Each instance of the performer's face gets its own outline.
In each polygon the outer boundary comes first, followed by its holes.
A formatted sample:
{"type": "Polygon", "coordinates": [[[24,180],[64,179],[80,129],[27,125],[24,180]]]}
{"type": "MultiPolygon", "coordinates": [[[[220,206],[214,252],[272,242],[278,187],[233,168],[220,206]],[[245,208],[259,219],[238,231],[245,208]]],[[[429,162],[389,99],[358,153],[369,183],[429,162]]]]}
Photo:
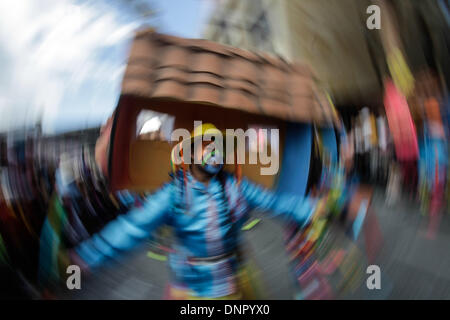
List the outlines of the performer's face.
{"type": "Polygon", "coordinates": [[[208,150],[212,150],[213,144],[212,146],[213,141],[202,141],[202,143],[197,145],[193,144],[192,146],[191,159],[193,164],[201,164],[203,160],[203,158],[208,151],[208,150]]]}
{"type": "Polygon", "coordinates": [[[201,167],[203,171],[213,175],[217,173],[222,168],[223,164],[218,161],[217,155],[219,155],[215,149],[215,145],[213,141],[202,141],[201,145],[199,144],[197,148],[193,147],[192,154],[192,163],[197,166],[201,167]]]}

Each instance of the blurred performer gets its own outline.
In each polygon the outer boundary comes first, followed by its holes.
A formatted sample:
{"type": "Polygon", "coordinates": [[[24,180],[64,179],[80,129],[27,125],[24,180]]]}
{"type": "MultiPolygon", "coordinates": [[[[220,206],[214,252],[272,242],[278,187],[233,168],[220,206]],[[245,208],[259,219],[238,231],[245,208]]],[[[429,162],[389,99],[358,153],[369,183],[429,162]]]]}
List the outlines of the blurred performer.
{"type": "Polygon", "coordinates": [[[395,148],[395,154],[402,170],[402,178],[403,186],[412,199],[416,192],[418,176],[418,157],[419,153],[416,128],[412,118],[406,98],[390,79],[385,82],[385,90],[384,103],[389,126],[392,136],[395,148]]]}
{"type": "Polygon", "coordinates": [[[283,194],[277,194],[256,185],[244,178],[240,178],[239,169],[235,175],[223,171],[224,154],[211,147],[214,141],[206,141],[205,136],[222,133],[211,124],[204,124],[195,128],[190,138],[181,142],[183,149],[191,148],[191,164],[183,164],[173,172],[171,181],[146,198],[142,206],[135,208],[133,199],[122,198],[130,209],[128,213],[120,216],[91,238],[83,242],[60,259],[63,267],[70,263],[79,265],[82,269],[89,270],[95,269],[108,260],[134,248],[143,240],[148,239],[156,228],[164,224],[172,226],[175,234],[176,244],[169,260],[173,278],[165,298],[171,299],[188,299],[217,298],[231,299],[252,298],[246,293],[241,276],[243,264],[241,253],[240,231],[252,208],[272,212],[272,216],[283,218],[287,221],[295,221],[304,227],[319,211],[320,206],[315,199],[283,194]],[[201,138],[201,143],[193,143],[201,138]]]}
{"type": "Polygon", "coordinates": [[[386,124],[386,118],[380,113],[376,120],[377,131],[378,135],[378,145],[379,155],[378,159],[379,163],[379,177],[381,182],[385,185],[387,180],[390,155],[388,151],[388,132],[386,124]]]}
{"type": "Polygon", "coordinates": [[[430,203],[429,208],[430,222],[428,232],[428,236],[433,237],[438,227],[440,219],[440,213],[444,205],[445,197],[445,188],[448,162],[447,153],[447,148],[444,128],[438,102],[435,98],[430,98],[425,101],[426,121],[424,125],[425,153],[424,151],[426,179],[430,194],[430,203]]]}

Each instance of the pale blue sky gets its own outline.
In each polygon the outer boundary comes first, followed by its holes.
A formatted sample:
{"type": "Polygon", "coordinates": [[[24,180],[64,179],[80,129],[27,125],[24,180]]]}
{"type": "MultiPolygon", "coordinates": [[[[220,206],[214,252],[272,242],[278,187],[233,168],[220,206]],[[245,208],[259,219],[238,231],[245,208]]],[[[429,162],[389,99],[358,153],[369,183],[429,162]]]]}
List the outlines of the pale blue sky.
{"type": "Polygon", "coordinates": [[[200,37],[204,21],[213,5],[214,0],[159,0],[155,2],[156,8],[160,10],[163,23],[161,27],[162,31],[172,34],[185,37],[200,37]]]}
{"type": "MultiPolygon", "coordinates": [[[[54,133],[96,126],[105,121],[115,108],[120,91],[120,85],[133,32],[144,21],[131,14],[126,14],[120,7],[120,0],[100,0],[96,1],[74,0],[30,0],[26,1],[0,0],[0,68],[5,71],[0,76],[0,131],[31,125],[41,116],[45,133],[54,133]]],[[[161,32],[184,37],[200,37],[204,25],[214,5],[215,0],[148,0],[155,10],[156,15],[149,22],[161,32]]]]}

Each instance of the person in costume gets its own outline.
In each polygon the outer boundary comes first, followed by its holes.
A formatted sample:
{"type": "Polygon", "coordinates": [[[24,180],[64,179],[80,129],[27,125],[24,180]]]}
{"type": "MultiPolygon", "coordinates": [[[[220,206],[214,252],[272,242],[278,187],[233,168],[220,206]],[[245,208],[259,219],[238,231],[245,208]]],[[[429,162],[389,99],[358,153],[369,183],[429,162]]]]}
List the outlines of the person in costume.
{"type": "Polygon", "coordinates": [[[166,298],[175,299],[227,298],[234,299],[247,298],[240,277],[242,264],[241,241],[240,229],[248,218],[252,209],[271,212],[270,216],[280,218],[287,222],[296,222],[302,227],[308,224],[313,217],[321,214],[321,201],[310,197],[303,197],[291,194],[279,194],[263,188],[240,176],[240,167],[236,164],[235,175],[223,170],[225,154],[212,147],[215,143],[210,137],[223,134],[213,124],[202,124],[194,129],[190,138],[182,141],[181,146],[191,148],[191,164],[183,163],[173,167],[172,179],[151,195],[147,196],[141,205],[135,207],[134,197],[119,196],[122,202],[128,206],[129,211],[109,223],[99,232],[61,257],[62,265],[75,264],[86,270],[94,270],[109,260],[119,257],[122,253],[135,248],[143,241],[151,237],[153,231],[163,224],[173,227],[176,240],[169,258],[169,263],[173,277],[166,298]],[[200,138],[202,143],[194,144],[200,138]]]}
{"type": "Polygon", "coordinates": [[[429,193],[427,197],[429,202],[427,205],[429,213],[429,222],[427,236],[434,238],[438,229],[441,217],[441,212],[444,207],[445,201],[445,187],[447,175],[448,159],[447,143],[438,101],[434,98],[430,98],[425,101],[426,120],[424,122],[424,129],[423,140],[421,144],[421,155],[420,159],[422,182],[423,193],[429,193]]]}

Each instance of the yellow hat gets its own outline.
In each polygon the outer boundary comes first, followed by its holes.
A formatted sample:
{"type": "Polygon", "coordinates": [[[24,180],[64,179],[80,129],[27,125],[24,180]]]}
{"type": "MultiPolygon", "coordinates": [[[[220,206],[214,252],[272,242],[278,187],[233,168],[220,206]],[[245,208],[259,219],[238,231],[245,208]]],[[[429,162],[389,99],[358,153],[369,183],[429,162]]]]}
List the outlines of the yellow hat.
{"type": "Polygon", "coordinates": [[[219,130],[216,126],[210,123],[204,123],[206,124],[201,124],[194,128],[194,129],[191,133],[191,141],[192,139],[194,140],[200,137],[207,136],[224,135],[224,133],[219,130]]]}
{"type": "Polygon", "coordinates": [[[179,143],[172,149],[171,156],[171,163],[173,171],[175,168],[174,162],[176,153],[180,154],[180,151],[185,148],[190,148],[196,139],[200,139],[204,137],[214,137],[220,135],[223,137],[225,136],[225,133],[221,131],[214,125],[210,123],[204,123],[206,124],[201,124],[194,128],[189,139],[185,139],[179,143]]]}
{"type": "MultiPolygon", "coordinates": [[[[171,155],[171,160],[170,158],[172,170],[174,173],[177,169],[177,165],[175,163],[175,155],[179,155],[182,156],[181,151],[186,147],[190,148],[192,144],[197,139],[207,136],[212,136],[222,135],[222,137],[226,137],[226,133],[220,131],[217,127],[210,123],[206,123],[198,126],[194,128],[194,129],[191,133],[191,137],[182,141],[175,146],[172,150],[171,155]]],[[[235,164],[235,173],[238,183],[240,182],[242,173],[240,164],[235,164]]],[[[184,173],[186,169],[184,162],[182,165],[183,171],[184,173]]],[[[223,145],[224,150],[226,155],[230,150],[226,150],[225,146],[223,145]]]]}

